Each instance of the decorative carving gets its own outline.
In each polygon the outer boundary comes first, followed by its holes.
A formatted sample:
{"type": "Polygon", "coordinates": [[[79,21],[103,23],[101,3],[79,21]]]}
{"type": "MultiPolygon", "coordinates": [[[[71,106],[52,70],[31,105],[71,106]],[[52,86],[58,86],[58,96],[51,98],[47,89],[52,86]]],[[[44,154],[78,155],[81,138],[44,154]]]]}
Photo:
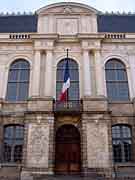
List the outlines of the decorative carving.
{"type": "Polygon", "coordinates": [[[108,132],[107,125],[103,123],[99,123],[100,119],[96,119],[97,123],[91,123],[87,124],[87,140],[88,158],[88,166],[92,168],[99,167],[108,167],[109,163],[109,155],[108,138],[108,132]]]}
{"type": "Polygon", "coordinates": [[[76,18],[60,18],[58,19],[57,20],[57,32],[62,35],[72,35],[77,33],[78,31],[78,19],[76,18]]]}
{"type": "Polygon", "coordinates": [[[48,153],[49,135],[49,126],[47,125],[31,124],[29,125],[28,142],[28,146],[27,153],[28,151],[27,158],[27,162],[28,166],[37,167],[48,167],[48,153]]]}
{"type": "Polygon", "coordinates": [[[71,14],[73,12],[71,7],[69,6],[65,6],[63,9],[63,13],[67,14],[71,14]]]}

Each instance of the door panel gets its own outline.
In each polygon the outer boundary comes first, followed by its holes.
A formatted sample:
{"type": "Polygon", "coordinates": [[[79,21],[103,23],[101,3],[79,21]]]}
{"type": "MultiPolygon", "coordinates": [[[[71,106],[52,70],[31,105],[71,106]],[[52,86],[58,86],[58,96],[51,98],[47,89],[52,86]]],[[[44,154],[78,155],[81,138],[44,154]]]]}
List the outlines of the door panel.
{"type": "Polygon", "coordinates": [[[62,131],[61,129],[61,133],[56,135],[56,144],[55,169],[56,173],[65,174],[77,173],[80,172],[81,165],[80,164],[80,136],[78,131],[74,126],[70,125],[65,125],[63,129],[62,131]],[[66,126],[68,127],[65,127],[66,126]]]}

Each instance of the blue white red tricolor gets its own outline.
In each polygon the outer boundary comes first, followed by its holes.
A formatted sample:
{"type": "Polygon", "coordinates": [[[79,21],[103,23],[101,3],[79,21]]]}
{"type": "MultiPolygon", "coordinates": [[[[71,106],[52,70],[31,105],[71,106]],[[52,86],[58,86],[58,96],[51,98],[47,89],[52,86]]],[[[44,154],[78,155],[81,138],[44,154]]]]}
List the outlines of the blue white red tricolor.
{"type": "Polygon", "coordinates": [[[59,100],[62,101],[67,101],[67,93],[70,86],[70,76],[69,71],[68,58],[66,58],[65,62],[66,60],[65,68],[64,77],[64,81],[62,89],[59,100]]]}

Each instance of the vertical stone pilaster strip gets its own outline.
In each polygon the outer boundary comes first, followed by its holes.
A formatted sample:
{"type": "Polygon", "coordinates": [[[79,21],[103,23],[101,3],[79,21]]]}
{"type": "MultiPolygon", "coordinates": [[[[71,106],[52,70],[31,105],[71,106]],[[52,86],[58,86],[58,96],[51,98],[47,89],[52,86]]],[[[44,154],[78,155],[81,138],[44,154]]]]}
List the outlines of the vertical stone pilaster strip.
{"type": "Polygon", "coordinates": [[[39,97],[40,95],[40,89],[39,91],[40,87],[40,68],[41,64],[40,66],[41,62],[41,54],[39,50],[36,50],[34,56],[34,62],[33,71],[32,76],[33,74],[32,81],[32,92],[31,96],[34,97],[39,97]]]}
{"type": "Polygon", "coordinates": [[[6,95],[7,87],[8,75],[7,77],[7,81],[6,82],[4,81],[6,76],[5,77],[6,73],[6,69],[4,65],[0,65],[0,99],[4,99],[6,95]],[[6,85],[5,86],[5,84],[6,84],[6,85]],[[3,87],[4,87],[4,88],[3,89],[3,87]],[[6,87],[6,88],[5,89],[5,87],[6,87]]]}
{"type": "Polygon", "coordinates": [[[95,66],[96,82],[96,88],[98,97],[99,96],[105,96],[105,93],[104,86],[105,88],[104,84],[103,73],[104,73],[103,69],[103,65],[101,61],[101,54],[100,50],[94,50],[94,54],[95,66]]]}
{"type": "Polygon", "coordinates": [[[2,117],[0,117],[0,163],[2,163],[3,157],[3,141],[4,133],[3,135],[4,131],[4,127],[2,123],[2,117]]]}
{"type": "Polygon", "coordinates": [[[51,97],[52,95],[52,88],[53,90],[52,86],[53,88],[52,83],[52,73],[53,75],[52,68],[52,63],[53,53],[51,49],[47,50],[46,51],[46,65],[44,66],[46,66],[45,81],[45,96],[51,97]]]}
{"type": "Polygon", "coordinates": [[[127,70],[127,75],[129,87],[129,92],[130,90],[129,95],[130,93],[130,98],[135,98],[135,83],[134,79],[135,71],[135,61],[134,63],[135,58],[135,54],[130,54],[129,56],[129,60],[130,68],[127,68],[125,64],[125,66],[127,70]]]}
{"type": "Polygon", "coordinates": [[[28,123],[29,122],[25,121],[24,128],[24,140],[23,149],[23,153],[22,164],[25,169],[27,165],[27,149],[28,135],[28,123]]]}
{"type": "Polygon", "coordinates": [[[49,174],[54,174],[55,162],[55,145],[54,130],[54,116],[52,115],[53,116],[49,116],[48,119],[49,126],[50,130],[49,135],[49,160],[48,158],[49,162],[48,166],[49,168],[49,174]]]}
{"type": "Polygon", "coordinates": [[[82,172],[83,174],[87,174],[88,163],[87,160],[88,159],[87,156],[87,119],[86,121],[85,116],[83,113],[82,118],[82,130],[81,135],[82,133],[81,140],[81,151],[82,165],[81,163],[82,168],[82,172]]]}
{"type": "Polygon", "coordinates": [[[91,80],[90,65],[90,61],[89,50],[85,49],[83,51],[83,78],[84,82],[83,80],[84,84],[84,96],[91,96],[92,92],[91,91],[91,80]]]}

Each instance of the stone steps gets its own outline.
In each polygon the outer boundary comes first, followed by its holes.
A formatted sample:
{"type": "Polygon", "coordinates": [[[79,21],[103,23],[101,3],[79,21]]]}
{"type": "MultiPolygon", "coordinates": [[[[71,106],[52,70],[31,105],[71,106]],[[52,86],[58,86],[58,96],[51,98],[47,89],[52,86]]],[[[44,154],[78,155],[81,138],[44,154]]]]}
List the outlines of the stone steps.
{"type": "Polygon", "coordinates": [[[97,175],[90,176],[84,177],[86,176],[74,175],[69,176],[71,175],[61,175],[49,176],[45,176],[41,175],[43,176],[37,176],[32,179],[35,180],[105,180],[105,178],[97,176],[97,175]]]}

